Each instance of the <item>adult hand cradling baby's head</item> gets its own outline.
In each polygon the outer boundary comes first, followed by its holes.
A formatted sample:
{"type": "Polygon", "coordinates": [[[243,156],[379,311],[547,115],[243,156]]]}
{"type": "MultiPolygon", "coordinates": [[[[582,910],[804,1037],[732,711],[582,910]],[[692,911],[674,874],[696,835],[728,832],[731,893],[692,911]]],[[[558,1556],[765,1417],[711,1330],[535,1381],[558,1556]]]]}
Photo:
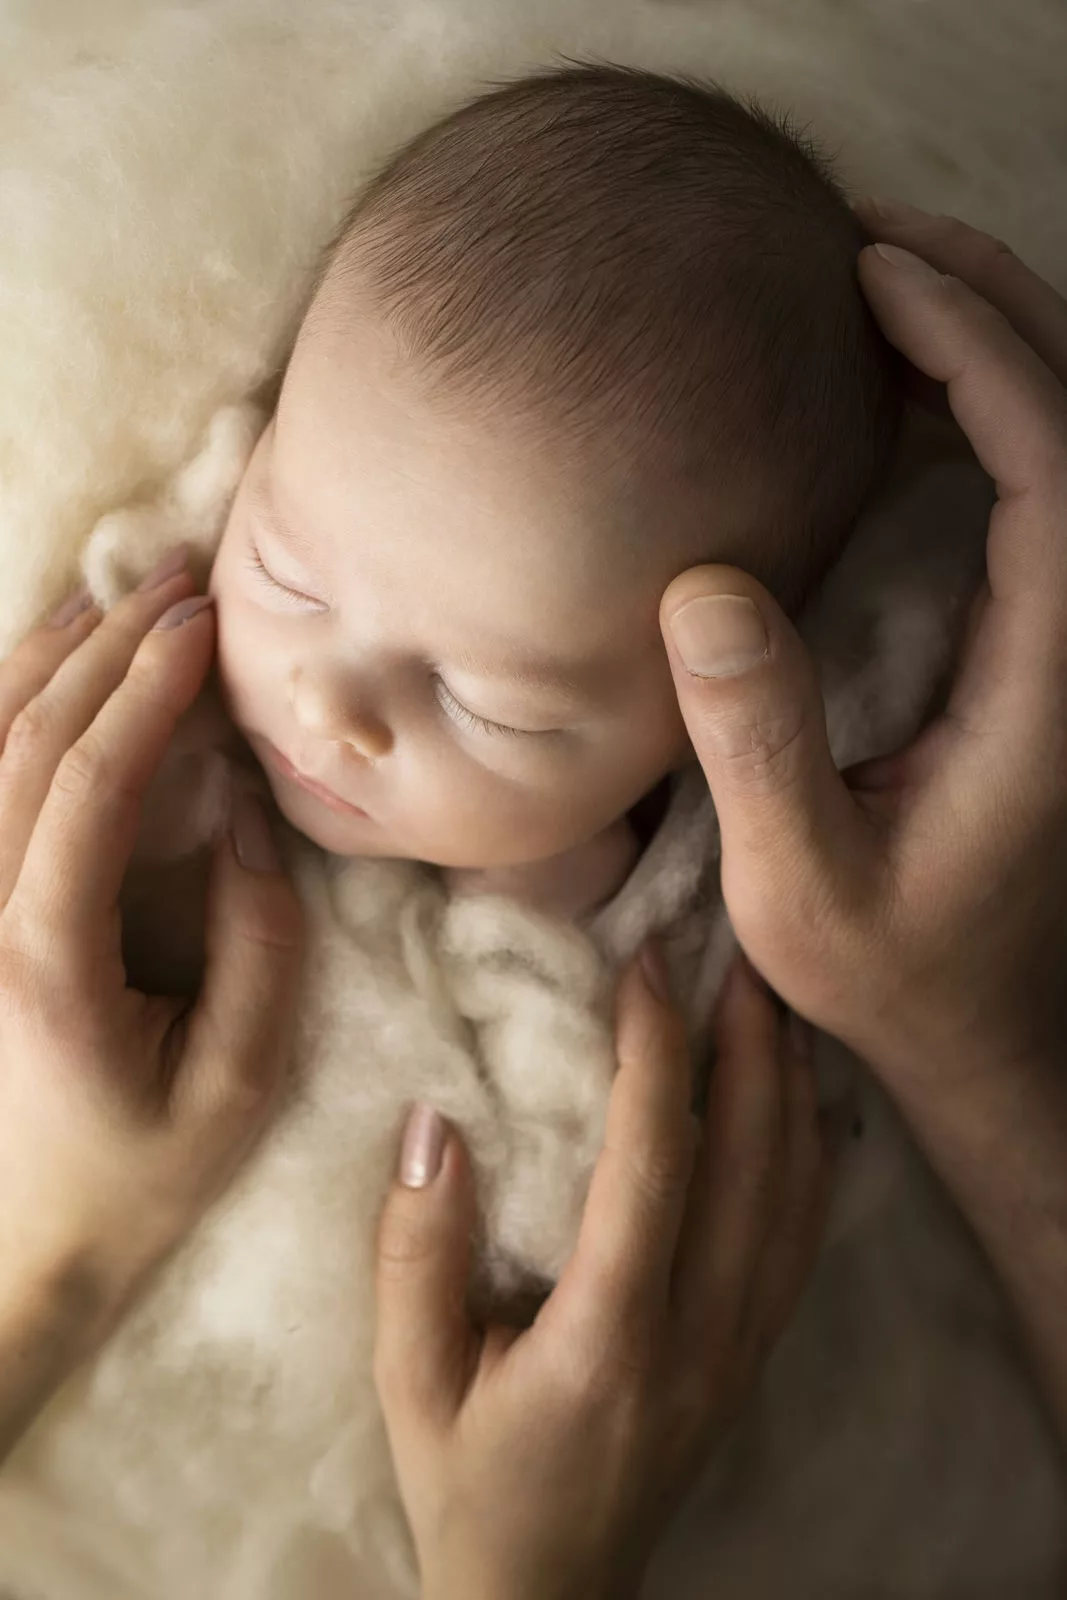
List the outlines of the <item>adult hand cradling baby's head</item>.
{"type": "Polygon", "coordinates": [[[710,565],[683,573],[667,589],[660,612],[683,714],[712,791],[723,833],[723,892],[740,941],[763,974],[796,1010],[843,1039],[901,1081],[937,1048],[946,1079],[980,1063],[1048,1051],[1059,1020],[1067,880],[1067,564],[1063,506],[1067,479],[1067,305],[1003,246],[954,219],[883,214],[868,207],[864,217],[879,237],[907,241],[950,277],[897,248],[866,248],[858,259],[861,283],[888,338],[921,370],[947,386],[951,409],[999,491],[987,546],[988,586],[946,711],[909,749],[844,781],[832,765],[815,671],[794,628],[763,586],[737,569],[710,565]]]}

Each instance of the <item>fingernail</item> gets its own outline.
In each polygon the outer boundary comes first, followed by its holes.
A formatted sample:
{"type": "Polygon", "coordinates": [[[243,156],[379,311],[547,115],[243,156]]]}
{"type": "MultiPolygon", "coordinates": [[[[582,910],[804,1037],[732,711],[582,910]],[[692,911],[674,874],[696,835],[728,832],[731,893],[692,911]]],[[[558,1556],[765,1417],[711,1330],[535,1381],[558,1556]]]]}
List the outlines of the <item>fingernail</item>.
{"type": "Polygon", "coordinates": [[[272,873],[280,870],[281,862],[270,821],[262,803],[256,796],[246,793],[234,795],[230,829],[236,856],[241,866],[247,870],[262,873],[272,873]]]}
{"type": "Polygon", "coordinates": [[[93,597],[87,586],[83,586],[67,597],[48,620],[47,625],[54,629],[60,629],[67,626],[78,616],[84,613],[93,604],[93,597]]]}
{"type": "Polygon", "coordinates": [[[137,587],[137,592],[145,592],[157,587],[167,580],[177,575],[186,569],[188,561],[188,546],[183,543],[168,552],[140,583],[137,587]]]}
{"type": "Polygon", "coordinates": [[[163,631],[179,627],[213,603],[213,597],[204,595],[190,597],[177,603],[164,612],[154,626],[153,631],[163,631]]]}
{"type": "Polygon", "coordinates": [[[669,620],[670,631],[676,648],[687,670],[696,676],[711,678],[735,676],[749,669],[766,656],[768,649],[768,635],[761,615],[754,603],[746,597],[726,594],[698,597],[682,605],[669,620]]]}
{"type": "Polygon", "coordinates": [[[874,247],[877,253],[890,264],[916,274],[939,279],[941,275],[925,261],[911,252],[894,245],[878,242],[874,247]]]}
{"type": "Polygon", "coordinates": [[[813,1031],[811,1025],[803,1018],[791,1011],[788,1020],[788,1026],[790,1041],[795,1054],[802,1060],[811,1061],[813,1053],[813,1031]]]}
{"type": "Polygon", "coordinates": [[[646,982],[652,993],[662,1003],[669,1006],[672,1002],[672,995],[670,975],[660,944],[655,938],[648,938],[639,949],[639,961],[646,982]]]}
{"type": "Polygon", "coordinates": [[[854,203],[858,207],[875,214],[889,223],[898,224],[916,223],[931,220],[932,214],[894,198],[875,196],[863,196],[854,203]]]}
{"type": "Polygon", "coordinates": [[[401,1183],[410,1188],[426,1187],[436,1176],[441,1166],[446,1131],[443,1117],[432,1107],[420,1101],[415,1106],[409,1116],[404,1135],[399,1166],[399,1176],[401,1183]]]}

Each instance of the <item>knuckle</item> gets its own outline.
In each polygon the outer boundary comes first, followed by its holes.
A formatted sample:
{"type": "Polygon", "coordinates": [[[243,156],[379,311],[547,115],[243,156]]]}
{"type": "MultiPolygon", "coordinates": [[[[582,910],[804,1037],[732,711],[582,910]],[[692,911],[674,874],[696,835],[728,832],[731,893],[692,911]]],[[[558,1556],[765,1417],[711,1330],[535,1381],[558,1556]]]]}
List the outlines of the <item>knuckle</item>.
{"type": "Polygon", "coordinates": [[[169,692],[169,680],[158,671],[158,660],[147,660],[138,654],[131,664],[121,691],[130,711],[146,721],[150,718],[173,720],[181,708],[181,702],[175,694],[169,692]]]}
{"type": "Polygon", "coordinates": [[[275,956],[291,957],[302,948],[305,931],[304,920],[299,905],[291,908],[289,902],[279,897],[279,903],[259,910],[259,915],[251,914],[243,918],[236,916],[230,918],[227,925],[227,937],[231,940],[239,938],[254,957],[275,956]]]}
{"type": "Polygon", "coordinates": [[[386,1207],[379,1230],[378,1247],[379,1276],[386,1282],[407,1280],[412,1273],[430,1259],[432,1252],[432,1243],[426,1231],[414,1217],[410,1216],[402,1205],[395,1201],[386,1207]]]}
{"type": "Polygon", "coordinates": [[[939,221],[937,242],[939,254],[943,262],[942,269],[969,282],[981,279],[991,272],[995,274],[1006,260],[1014,257],[1014,253],[1006,243],[954,216],[946,216],[939,221]]]}
{"type": "Polygon", "coordinates": [[[670,1433],[681,1446],[699,1437],[724,1406],[724,1398],[728,1388],[727,1377],[728,1363],[722,1359],[716,1360],[712,1352],[702,1348],[699,1354],[682,1361],[675,1375],[667,1401],[666,1423],[670,1433]]]}
{"type": "Polygon", "coordinates": [[[91,734],[87,734],[70,747],[59,763],[53,781],[53,790],[65,799],[79,803],[88,795],[117,788],[119,783],[118,776],[100,742],[91,734]]]}
{"type": "Polygon", "coordinates": [[[5,761],[16,767],[22,767],[36,760],[42,751],[48,748],[56,734],[56,716],[44,697],[35,697],[16,713],[9,728],[3,749],[5,761]]]}
{"type": "Polygon", "coordinates": [[[52,930],[11,904],[5,909],[0,945],[0,1002],[5,1019],[20,1026],[28,1023],[36,1040],[47,1039],[52,1045],[69,1044],[82,1053],[93,1048],[99,1016],[91,997],[85,995],[79,972],[57,946],[52,930]]]}
{"type": "Polygon", "coordinates": [[[617,1155],[629,1184],[649,1210],[660,1210],[674,1205],[686,1197],[690,1181],[695,1151],[693,1140],[687,1140],[685,1145],[673,1144],[654,1145],[637,1152],[618,1151],[617,1155]]]}
{"type": "Polygon", "coordinates": [[[266,1118],[274,1106],[283,1081],[283,1075],[276,1051],[265,1045],[264,1049],[251,1056],[228,1064],[227,1071],[220,1073],[211,1113],[216,1120],[224,1119],[227,1125],[238,1129],[251,1130],[266,1118]]]}
{"type": "Polygon", "coordinates": [[[620,1428],[629,1427],[635,1410],[649,1391],[658,1370],[654,1345],[650,1334],[636,1326],[631,1318],[606,1339],[595,1360],[575,1365],[571,1375],[573,1402],[588,1413],[600,1415],[611,1414],[620,1428]]]}
{"type": "Polygon", "coordinates": [[[776,714],[765,713],[743,723],[720,747],[719,753],[727,780],[754,797],[787,792],[801,775],[808,719],[802,706],[791,706],[776,714]]]}

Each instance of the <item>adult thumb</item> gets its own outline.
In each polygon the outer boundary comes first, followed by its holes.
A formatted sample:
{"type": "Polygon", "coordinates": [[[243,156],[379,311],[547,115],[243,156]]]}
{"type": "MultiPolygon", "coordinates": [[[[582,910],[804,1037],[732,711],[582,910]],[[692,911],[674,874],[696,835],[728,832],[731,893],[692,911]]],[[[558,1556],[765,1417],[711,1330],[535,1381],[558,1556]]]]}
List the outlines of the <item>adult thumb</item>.
{"type": "Polygon", "coordinates": [[[405,1130],[396,1177],[387,1195],[380,1218],[378,1236],[375,1378],[396,1451],[399,1432],[449,1425],[456,1414],[472,1374],[473,1331],[465,1301],[475,1209],[473,1182],[463,1146],[436,1109],[420,1103],[411,1110],[405,1130]]]}
{"type": "Polygon", "coordinates": [[[789,999],[790,974],[781,970],[795,958],[797,940],[810,942],[815,919],[841,896],[861,859],[864,829],[861,815],[833,764],[828,744],[824,708],[813,664],[790,620],[763,586],[737,568],[709,565],[688,570],[673,581],[662,599],[660,617],[682,714],[715,803],[722,835],[724,896],[737,936],[763,974],[789,999]]]}

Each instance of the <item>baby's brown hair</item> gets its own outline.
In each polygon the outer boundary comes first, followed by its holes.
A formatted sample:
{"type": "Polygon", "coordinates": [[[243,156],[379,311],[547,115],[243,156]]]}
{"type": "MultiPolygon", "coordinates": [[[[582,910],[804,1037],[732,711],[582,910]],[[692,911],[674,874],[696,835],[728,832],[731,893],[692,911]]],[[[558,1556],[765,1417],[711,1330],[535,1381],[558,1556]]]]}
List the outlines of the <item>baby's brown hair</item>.
{"type": "Polygon", "coordinates": [[[754,508],[759,555],[749,562],[736,530],[707,559],[738,559],[793,603],[835,554],[890,457],[901,414],[900,360],[878,331],[857,283],[856,256],[869,239],[832,173],[830,161],[790,119],[715,86],[607,64],[546,71],[500,87],[447,116],[406,145],[356,198],[323,253],[309,298],[326,282],[360,285],[385,313],[404,352],[448,392],[486,397],[571,437],[607,440],[631,470],[689,490],[739,488],[754,508]]]}

